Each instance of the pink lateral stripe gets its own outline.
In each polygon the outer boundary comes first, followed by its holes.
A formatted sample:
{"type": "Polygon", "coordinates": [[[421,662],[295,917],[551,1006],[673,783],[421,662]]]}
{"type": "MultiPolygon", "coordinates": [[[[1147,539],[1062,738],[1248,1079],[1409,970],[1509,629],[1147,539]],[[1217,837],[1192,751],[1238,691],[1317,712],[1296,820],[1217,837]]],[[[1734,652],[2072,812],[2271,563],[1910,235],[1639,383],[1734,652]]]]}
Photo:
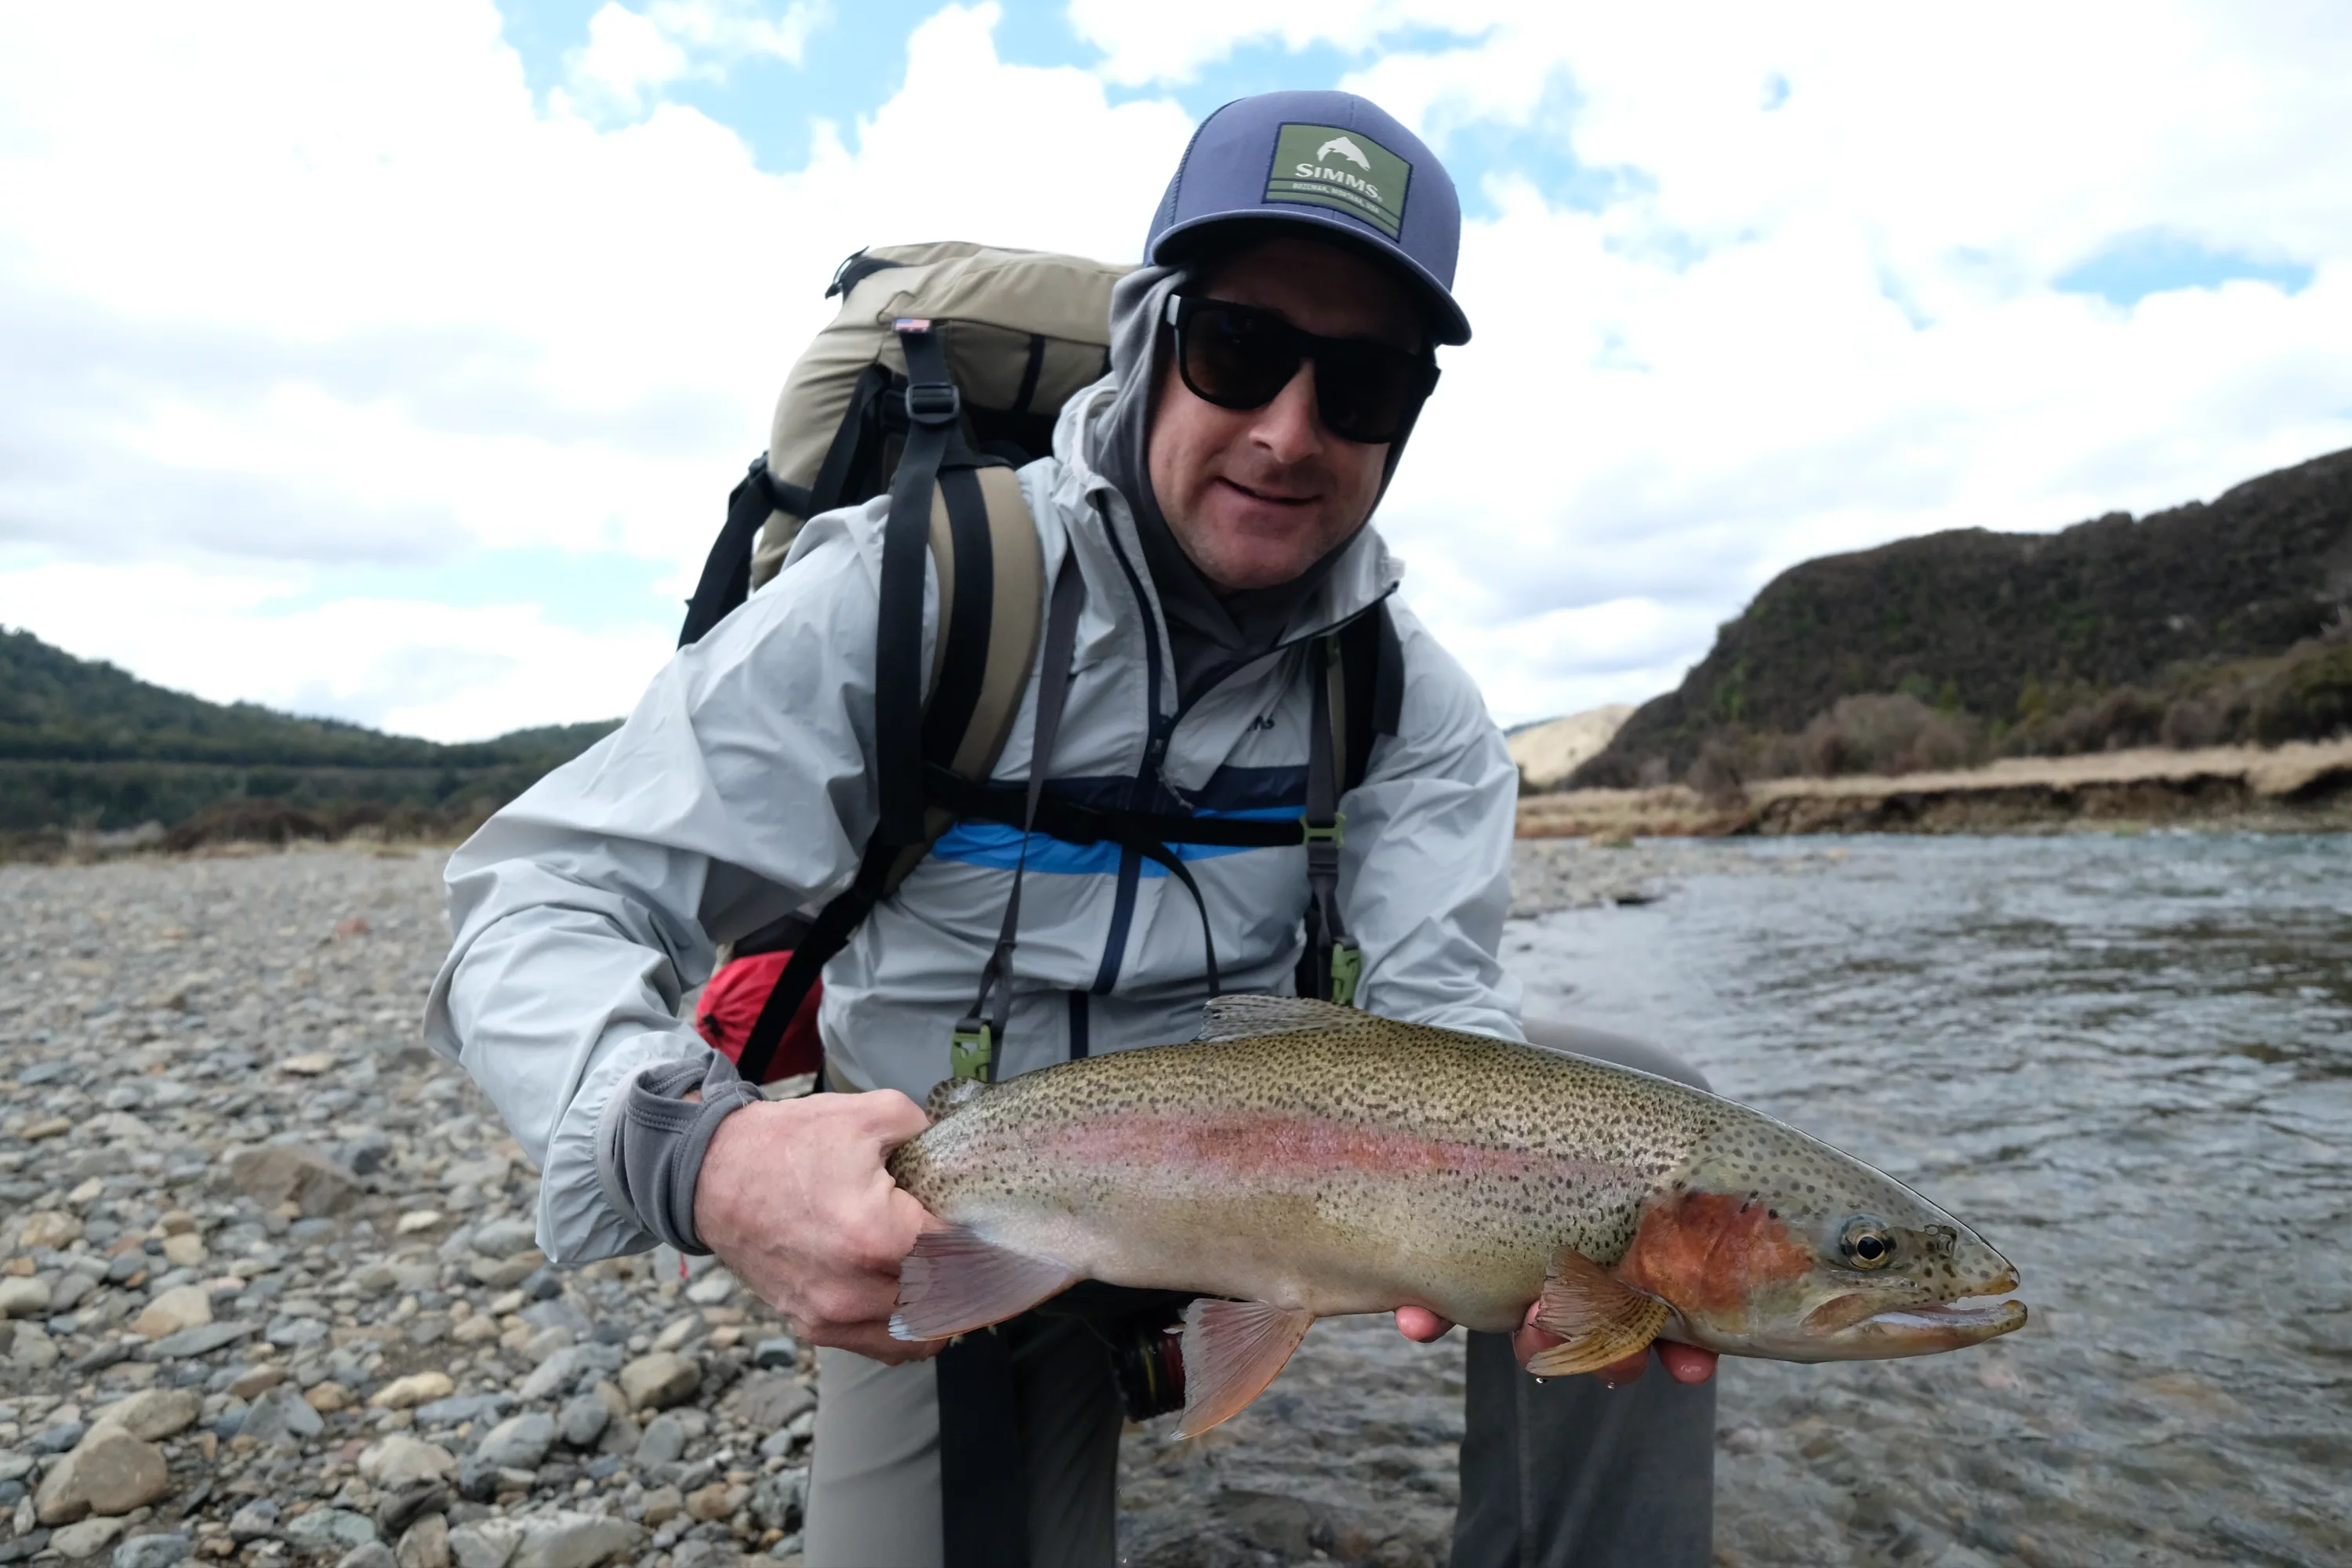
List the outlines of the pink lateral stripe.
{"type": "Polygon", "coordinates": [[[1162,1113],[1126,1113],[1025,1131],[1024,1142],[1031,1152],[1061,1157],[1085,1168],[1108,1165],[1148,1166],[1198,1173],[1206,1169],[1282,1185],[1343,1171],[1391,1173],[1454,1174],[1586,1181],[1623,1177],[1627,1172],[1608,1163],[1469,1142],[1431,1139],[1393,1130],[1303,1115],[1189,1116],[1162,1113]]]}

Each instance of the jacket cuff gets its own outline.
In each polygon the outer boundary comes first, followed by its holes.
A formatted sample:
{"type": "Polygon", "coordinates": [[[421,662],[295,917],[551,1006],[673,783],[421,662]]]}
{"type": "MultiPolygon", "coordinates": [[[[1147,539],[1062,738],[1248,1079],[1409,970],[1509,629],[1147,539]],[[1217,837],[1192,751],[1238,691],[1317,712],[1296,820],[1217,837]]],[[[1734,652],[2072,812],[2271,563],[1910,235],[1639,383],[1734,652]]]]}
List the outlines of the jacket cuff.
{"type": "Polygon", "coordinates": [[[735,1110],[761,1098],[757,1087],[743,1081],[726,1057],[711,1050],[704,1058],[667,1062],[642,1069],[610,1097],[600,1118],[596,1142],[596,1171],[609,1203],[666,1244],[686,1255],[709,1255],[694,1226],[694,1201],[700,1168],[719,1123],[735,1110]],[[703,1093],[699,1104],[679,1098],[698,1089],[703,1093]]]}

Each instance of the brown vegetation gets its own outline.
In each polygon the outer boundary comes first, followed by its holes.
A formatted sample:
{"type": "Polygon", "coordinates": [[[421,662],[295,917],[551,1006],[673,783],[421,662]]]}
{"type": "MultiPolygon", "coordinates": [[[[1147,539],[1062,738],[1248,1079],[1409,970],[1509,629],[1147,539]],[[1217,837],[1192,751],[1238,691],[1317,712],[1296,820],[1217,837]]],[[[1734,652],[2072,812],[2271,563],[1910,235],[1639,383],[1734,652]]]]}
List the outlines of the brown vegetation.
{"type": "Polygon", "coordinates": [[[1710,792],[1678,784],[1639,790],[1583,789],[1523,797],[1518,811],[1519,836],[1622,837],[1869,832],[1990,833],[2188,825],[2261,830],[2352,829],[2352,738],[2271,748],[2232,747],[2106,752],[2060,758],[2004,758],[1976,768],[1821,777],[1788,776],[1743,784],[1723,783],[1710,792]]]}

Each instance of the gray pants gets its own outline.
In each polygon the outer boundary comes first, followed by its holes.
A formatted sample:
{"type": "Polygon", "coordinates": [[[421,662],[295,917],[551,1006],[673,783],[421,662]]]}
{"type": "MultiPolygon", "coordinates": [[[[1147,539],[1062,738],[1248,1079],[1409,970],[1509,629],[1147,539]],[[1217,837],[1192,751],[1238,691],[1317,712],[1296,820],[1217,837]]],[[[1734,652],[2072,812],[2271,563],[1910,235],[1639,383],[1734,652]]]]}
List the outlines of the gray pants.
{"type": "MultiPolygon", "coordinates": [[[[1711,1555],[1715,1385],[1679,1386],[1655,1365],[1634,1385],[1611,1392],[1589,1376],[1535,1383],[1515,1363],[1506,1335],[1469,1335],[1466,1405],[1453,1568],[1705,1568],[1711,1555]]],[[[819,1351],[820,1394],[804,1548],[809,1568],[935,1568],[943,1561],[936,1370],[929,1361],[890,1368],[846,1352],[819,1351]]],[[[1032,1568],[1108,1568],[1115,1563],[1116,1473],[1121,1408],[1103,1350],[1081,1324],[1050,1319],[1014,1352],[1013,1366],[1025,1458],[1032,1568]]],[[[1704,1086],[1694,1069],[1639,1041],[1529,1019],[1530,1039],[1704,1086]]]]}

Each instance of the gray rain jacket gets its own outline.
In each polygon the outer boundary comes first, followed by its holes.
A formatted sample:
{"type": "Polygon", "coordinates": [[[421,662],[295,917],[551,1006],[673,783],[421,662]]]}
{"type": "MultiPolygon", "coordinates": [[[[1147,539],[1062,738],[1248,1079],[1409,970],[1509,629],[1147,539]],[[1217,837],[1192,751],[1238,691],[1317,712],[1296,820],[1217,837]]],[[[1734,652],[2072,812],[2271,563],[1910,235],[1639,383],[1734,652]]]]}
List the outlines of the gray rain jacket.
{"type": "MultiPolygon", "coordinates": [[[[456,942],[427,1001],[426,1039],[467,1067],[542,1173],[537,1235],[549,1258],[570,1264],[651,1247],[656,1237],[607,1200],[596,1170],[598,1121],[619,1089],[646,1068],[709,1057],[678,1005],[713,969],[714,947],[793,911],[811,911],[849,885],[874,825],[874,653],[886,499],[810,521],[777,578],[664,668],[621,729],[509,804],[454,854],[446,874],[456,942]]],[[[1065,405],[1052,456],[1021,471],[1048,573],[1081,573],[1086,602],[1050,786],[1087,804],[1225,816],[1297,816],[1304,810],[1309,721],[1304,645],[1394,592],[1402,569],[1368,526],[1295,615],[1283,643],[1180,707],[1168,637],[1127,502],[1082,457],[1116,390],[1108,378],[1065,405]]],[[[1507,894],[1517,775],[1475,684],[1413,616],[1392,606],[1405,667],[1400,733],[1376,743],[1363,784],[1346,795],[1340,907],[1365,959],[1358,1003],[1381,1015],[1518,1038],[1517,992],[1496,959],[1507,894]]],[[[1039,837],[1028,853],[1012,1018],[997,1071],[1006,1077],[1068,1058],[1192,1037],[1204,994],[1202,931],[1190,895],[1159,866],[1112,846],[1073,846],[1039,837]]],[[[826,968],[820,1025],[832,1088],[895,1088],[919,1100],[949,1070],[949,1034],[969,1004],[1003,917],[1020,833],[992,824],[953,827],[826,968]]],[[[1303,849],[1177,846],[1203,892],[1227,990],[1288,991],[1308,894],[1303,849]]],[[[995,775],[1027,779],[1034,673],[995,775]]],[[[925,668],[936,617],[936,582],[926,587],[925,668]]]]}

